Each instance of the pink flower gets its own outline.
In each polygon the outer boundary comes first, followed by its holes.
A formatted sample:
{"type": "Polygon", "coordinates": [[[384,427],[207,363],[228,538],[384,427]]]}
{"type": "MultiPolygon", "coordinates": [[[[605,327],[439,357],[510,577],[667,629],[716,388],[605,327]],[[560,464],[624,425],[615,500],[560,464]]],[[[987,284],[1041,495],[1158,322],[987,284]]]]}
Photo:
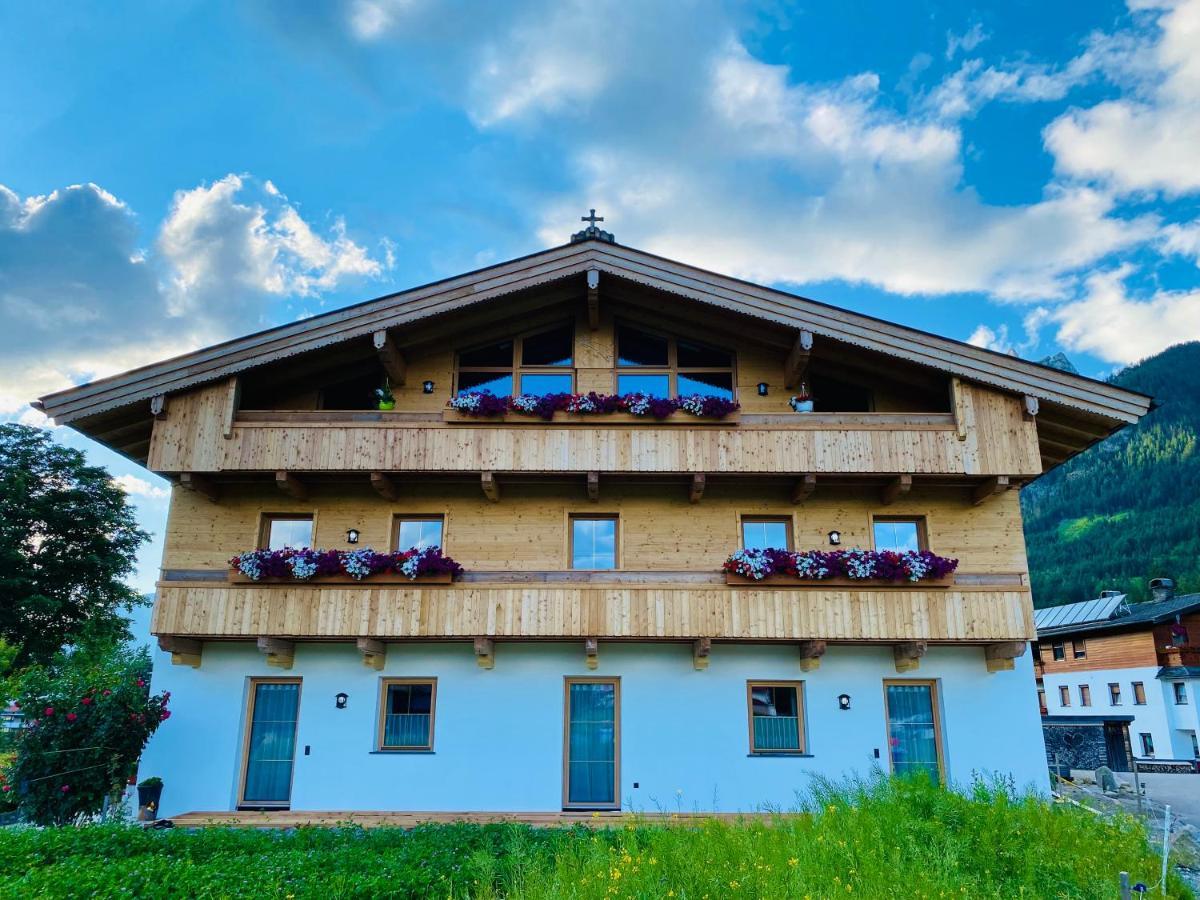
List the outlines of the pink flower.
{"type": "Polygon", "coordinates": [[[171,717],[171,713],[169,710],[164,709],[161,713],[160,720],[163,721],[171,717]]]}
{"type": "Polygon", "coordinates": [[[66,793],[70,791],[70,786],[66,784],[64,784],[60,789],[62,793],[66,793]]]}
{"type": "Polygon", "coordinates": [[[68,722],[73,722],[77,719],[77,715],[74,713],[69,713],[65,716],[68,722]]]}
{"type": "Polygon", "coordinates": [[[81,701],[81,705],[87,706],[89,705],[94,701],[89,697],[84,697],[81,701]]]}
{"type": "Polygon", "coordinates": [[[54,707],[46,707],[44,711],[44,715],[48,717],[54,714],[54,707]]]}
{"type": "Polygon", "coordinates": [[[106,689],[102,692],[104,696],[109,696],[113,693],[112,692],[111,690],[106,689]]]}
{"type": "Polygon", "coordinates": [[[0,786],[0,791],[7,792],[11,791],[11,785],[6,784],[1,787],[0,786]]]}
{"type": "Polygon", "coordinates": [[[143,687],[146,685],[145,684],[144,680],[139,678],[136,683],[138,687],[143,687]]]}

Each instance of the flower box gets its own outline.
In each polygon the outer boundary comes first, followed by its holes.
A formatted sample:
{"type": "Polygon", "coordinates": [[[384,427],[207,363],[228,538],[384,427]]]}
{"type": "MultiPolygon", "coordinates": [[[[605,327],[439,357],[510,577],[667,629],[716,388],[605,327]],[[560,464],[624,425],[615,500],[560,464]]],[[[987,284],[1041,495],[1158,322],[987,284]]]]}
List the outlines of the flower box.
{"type": "Polygon", "coordinates": [[[447,572],[419,575],[413,580],[402,575],[393,573],[383,573],[368,575],[361,579],[357,579],[345,573],[312,577],[308,579],[299,579],[291,577],[263,577],[255,580],[237,571],[227,572],[228,582],[234,584],[279,585],[299,586],[310,585],[392,585],[452,584],[454,574],[447,572]]]}
{"type": "Polygon", "coordinates": [[[445,409],[443,413],[443,421],[448,423],[473,425],[503,423],[516,424],[547,424],[581,426],[623,425],[684,427],[737,425],[740,420],[740,412],[730,413],[721,418],[698,417],[687,413],[677,413],[660,420],[648,415],[636,415],[625,412],[591,413],[556,411],[550,421],[536,415],[512,412],[491,416],[472,415],[453,409],[445,409]]]}
{"type": "Polygon", "coordinates": [[[855,579],[847,577],[833,577],[821,579],[803,579],[783,574],[771,574],[760,580],[725,571],[725,580],[728,585],[813,589],[853,587],[867,589],[907,589],[948,588],[956,582],[953,574],[935,579],[926,579],[915,581],[898,581],[882,579],[855,579]]]}

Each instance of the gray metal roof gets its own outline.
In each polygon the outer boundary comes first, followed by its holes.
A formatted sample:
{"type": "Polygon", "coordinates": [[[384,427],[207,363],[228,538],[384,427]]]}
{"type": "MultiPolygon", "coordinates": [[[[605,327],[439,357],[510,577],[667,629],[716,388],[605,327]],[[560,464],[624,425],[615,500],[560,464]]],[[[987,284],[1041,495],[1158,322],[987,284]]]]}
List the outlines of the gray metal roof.
{"type": "MultiPolygon", "coordinates": [[[[1200,594],[1187,594],[1165,600],[1128,604],[1128,613],[1102,620],[1084,621],[1053,625],[1043,625],[1041,619],[1037,619],[1038,636],[1042,638],[1055,635],[1121,630],[1129,630],[1141,625],[1148,626],[1170,622],[1177,616],[1200,609],[1200,594]]],[[[1036,612],[1047,612],[1052,608],[1036,612]]]]}
{"type": "Polygon", "coordinates": [[[1116,594],[1107,597],[1035,610],[1035,622],[1038,630],[1068,625],[1074,625],[1092,622],[1106,621],[1114,617],[1125,603],[1126,595],[1116,594]]]}

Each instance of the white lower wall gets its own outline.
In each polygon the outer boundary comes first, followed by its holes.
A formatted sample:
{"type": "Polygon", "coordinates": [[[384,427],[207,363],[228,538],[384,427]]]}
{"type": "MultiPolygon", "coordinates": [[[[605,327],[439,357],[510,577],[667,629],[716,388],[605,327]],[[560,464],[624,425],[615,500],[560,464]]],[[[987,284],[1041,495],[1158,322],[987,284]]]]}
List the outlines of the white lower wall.
{"type": "MultiPolygon", "coordinates": [[[[154,737],[143,758],[139,778],[157,774],[165,780],[162,814],[235,808],[239,780],[248,677],[289,675],[303,679],[291,808],[304,810],[553,811],[562,808],[563,676],[621,676],[621,798],[626,809],[750,811],[765,806],[791,808],[813,774],[835,777],[889,765],[882,680],[896,676],[890,647],[831,646],[817,672],[801,673],[794,645],[714,645],[708,671],[695,671],[688,644],[601,643],[599,669],[586,670],[582,643],[497,643],[495,669],[479,669],[469,643],[391,644],[384,673],[367,669],[351,644],[299,644],[291,671],[272,670],[252,643],[206,643],[201,669],[171,665],[168,654],[156,656],[153,689],[171,691],[173,714],[154,737]],[[752,679],[805,681],[808,757],[749,757],[745,682],[752,679]],[[419,754],[373,753],[381,676],[438,678],[434,753],[419,754]],[[346,710],[334,708],[338,691],[350,695],[346,710]],[[851,710],[840,711],[837,696],[851,694],[851,710]]],[[[952,782],[968,783],[975,773],[1005,773],[1020,787],[1047,788],[1047,771],[1030,656],[1021,657],[1013,672],[987,674],[981,647],[931,647],[914,677],[938,680],[947,775],[952,782]]]]}

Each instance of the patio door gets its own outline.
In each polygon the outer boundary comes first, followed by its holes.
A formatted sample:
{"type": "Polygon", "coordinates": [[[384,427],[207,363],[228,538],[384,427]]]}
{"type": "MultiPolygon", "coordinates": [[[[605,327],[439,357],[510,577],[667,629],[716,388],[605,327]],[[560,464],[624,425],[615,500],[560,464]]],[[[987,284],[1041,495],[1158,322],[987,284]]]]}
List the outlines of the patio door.
{"type": "Polygon", "coordinates": [[[250,683],[242,787],[240,806],[282,808],[289,807],[295,756],[300,684],[299,679],[252,679],[250,683]]]}
{"type": "Polygon", "coordinates": [[[943,765],[935,683],[931,681],[896,680],[884,682],[889,754],[893,772],[899,776],[921,771],[926,772],[934,783],[941,782],[943,765]]]}
{"type": "Polygon", "coordinates": [[[564,740],[564,808],[606,809],[619,807],[619,754],[620,750],[619,697],[619,680],[599,678],[567,678],[565,691],[564,740]]]}

